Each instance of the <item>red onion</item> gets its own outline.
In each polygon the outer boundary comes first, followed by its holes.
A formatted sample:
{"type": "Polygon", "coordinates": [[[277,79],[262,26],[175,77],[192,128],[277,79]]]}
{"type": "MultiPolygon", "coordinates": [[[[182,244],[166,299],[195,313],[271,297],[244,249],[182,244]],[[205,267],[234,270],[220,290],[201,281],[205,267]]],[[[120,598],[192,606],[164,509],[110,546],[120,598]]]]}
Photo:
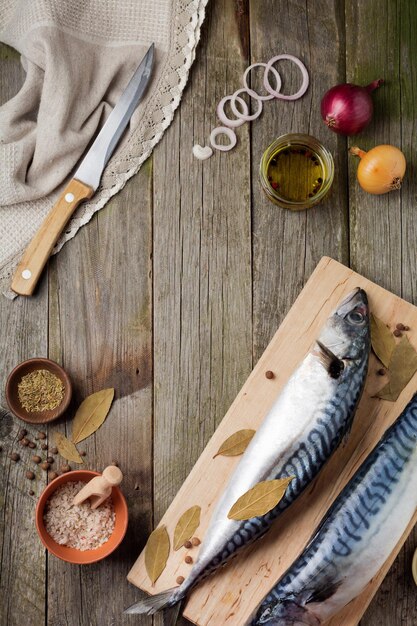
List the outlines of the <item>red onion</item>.
{"type": "Polygon", "coordinates": [[[354,135],[360,132],[368,125],[371,120],[373,112],[373,103],[370,94],[384,82],[382,78],[374,81],[365,87],[358,86],[349,83],[337,85],[326,92],[321,103],[321,114],[324,121],[331,130],[344,135],[354,135]]]}

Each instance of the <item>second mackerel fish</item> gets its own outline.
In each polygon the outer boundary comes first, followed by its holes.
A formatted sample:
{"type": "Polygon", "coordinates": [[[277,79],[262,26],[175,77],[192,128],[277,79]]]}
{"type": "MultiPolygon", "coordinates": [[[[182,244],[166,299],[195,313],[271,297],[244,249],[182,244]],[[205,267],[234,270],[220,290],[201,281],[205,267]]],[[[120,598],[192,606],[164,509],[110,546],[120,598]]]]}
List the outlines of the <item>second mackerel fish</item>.
{"type": "Polygon", "coordinates": [[[235,554],[267,531],[275,518],[295,500],[316,476],[350,430],[357,405],[362,393],[367,373],[370,347],[370,333],[367,295],[362,289],[357,288],[341,302],[326,322],[312,349],[292,375],[272,406],[235,469],[214,511],[197,559],[187,579],[178,587],[150,597],[129,607],[125,612],[153,614],[159,610],[176,606],[175,614],[179,612],[182,601],[196,584],[227,561],[235,554]],[[229,511],[238,498],[260,481],[294,476],[278,506],[265,515],[245,521],[236,521],[228,518],[229,511]]]}
{"type": "Polygon", "coordinates": [[[325,623],[362,592],[376,576],[402,537],[417,508],[417,394],[415,394],[395,423],[386,432],[380,441],[337,498],[323,519],[315,534],[301,554],[259,605],[253,618],[248,621],[249,626],[320,626],[325,623]]]}

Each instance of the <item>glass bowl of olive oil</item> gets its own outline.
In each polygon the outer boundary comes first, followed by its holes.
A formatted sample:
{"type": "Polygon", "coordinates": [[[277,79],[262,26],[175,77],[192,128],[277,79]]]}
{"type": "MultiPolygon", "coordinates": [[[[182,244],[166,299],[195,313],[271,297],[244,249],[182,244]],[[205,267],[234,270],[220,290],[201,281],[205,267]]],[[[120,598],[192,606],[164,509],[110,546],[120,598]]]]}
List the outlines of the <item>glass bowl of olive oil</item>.
{"type": "Polygon", "coordinates": [[[332,184],[334,176],[334,162],[331,153],[313,136],[302,134],[287,134],[278,138],[267,148],[262,157],[260,165],[260,176],[262,188],[270,200],[280,207],[292,210],[302,210],[310,208],[322,201],[328,192],[332,184]]]}

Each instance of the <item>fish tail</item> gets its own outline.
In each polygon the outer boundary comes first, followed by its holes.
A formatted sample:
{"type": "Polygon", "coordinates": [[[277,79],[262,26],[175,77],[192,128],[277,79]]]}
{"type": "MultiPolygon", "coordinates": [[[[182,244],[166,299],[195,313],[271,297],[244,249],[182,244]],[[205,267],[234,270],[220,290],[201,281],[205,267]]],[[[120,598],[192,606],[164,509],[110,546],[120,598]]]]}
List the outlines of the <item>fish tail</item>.
{"type": "Polygon", "coordinates": [[[152,615],[159,611],[169,609],[175,609],[175,611],[166,611],[166,621],[164,618],[164,626],[170,626],[175,624],[182,605],[183,596],[178,594],[178,588],[172,588],[158,594],[149,596],[142,600],[132,605],[125,610],[123,614],[145,614],[152,615]]]}

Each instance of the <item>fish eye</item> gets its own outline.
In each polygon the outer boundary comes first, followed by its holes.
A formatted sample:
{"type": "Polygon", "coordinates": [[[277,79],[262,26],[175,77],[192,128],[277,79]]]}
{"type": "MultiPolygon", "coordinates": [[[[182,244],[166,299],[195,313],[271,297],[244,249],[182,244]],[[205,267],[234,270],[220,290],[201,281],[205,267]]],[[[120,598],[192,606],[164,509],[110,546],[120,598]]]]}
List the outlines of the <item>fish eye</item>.
{"type": "Polygon", "coordinates": [[[347,319],[350,323],[355,324],[361,324],[364,320],[364,315],[360,312],[357,310],[353,310],[347,315],[347,319]]]}

